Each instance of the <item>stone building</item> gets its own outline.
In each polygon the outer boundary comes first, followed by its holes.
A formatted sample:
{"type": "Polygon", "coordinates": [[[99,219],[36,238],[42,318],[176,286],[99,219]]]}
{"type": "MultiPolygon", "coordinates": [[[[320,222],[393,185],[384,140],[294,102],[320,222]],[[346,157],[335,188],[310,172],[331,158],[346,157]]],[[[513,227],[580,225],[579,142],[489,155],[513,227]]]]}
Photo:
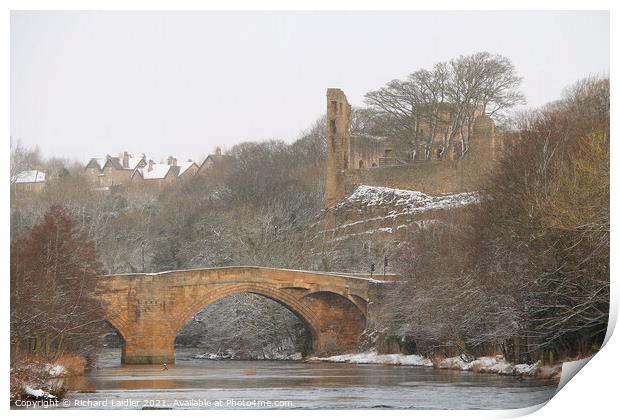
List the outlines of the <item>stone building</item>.
{"type": "Polygon", "coordinates": [[[430,194],[443,194],[475,191],[479,189],[500,148],[502,137],[496,135],[493,121],[479,109],[474,113],[475,119],[470,126],[462,127],[453,137],[453,147],[444,151],[444,141],[452,127],[452,114],[449,104],[444,104],[439,111],[439,117],[429,136],[429,125],[421,123],[417,130],[421,139],[434,137],[428,156],[421,156],[420,150],[412,150],[410,145],[400,139],[350,134],[350,106],[344,93],[339,89],[329,88],[327,92],[327,163],[325,183],[325,207],[329,208],[340,202],[359,185],[377,186],[418,191],[430,194]],[[465,137],[468,141],[465,146],[465,137]]]}
{"type": "MultiPolygon", "coordinates": [[[[415,161],[438,160],[456,160],[462,157],[466,151],[468,144],[466,140],[470,137],[470,128],[467,123],[455,131],[453,126],[454,114],[453,107],[449,104],[439,104],[435,109],[429,110],[427,115],[432,115],[433,119],[421,117],[416,129],[409,139],[393,137],[375,136],[364,133],[350,132],[350,143],[351,169],[360,169],[372,167],[409,164],[415,161]],[[415,144],[420,146],[416,149],[415,144]]],[[[482,115],[483,111],[482,107],[478,107],[474,113],[474,117],[482,115]]]]}
{"type": "Polygon", "coordinates": [[[131,177],[131,181],[134,186],[154,187],[158,188],[166,186],[178,181],[190,179],[198,173],[198,165],[192,161],[182,162],[179,165],[176,158],[169,156],[166,163],[156,163],[151,159],[146,166],[136,168],[131,177]]]}
{"type": "Polygon", "coordinates": [[[128,184],[131,179],[133,172],[138,168],[145,167],[147,164],[144,154],[140,157],[134,157],[125,151],[121,157],[112,157],[108,154],[103,158],[92,158],[87,164],[85,168],[86,174],[94,185],[99,188],[108,188],[128,184]]]}
{"type": "Polygon", "coordinates": [[[170,156],[165,163],[156,163],[151,160],[147,161],[146,157],[143,153],[140,157],[135,157],[125,151],[119,158],[108,155],[102,158],[92,158],[85,167],[85,173],[97,190],[108,190],[115,187],[128,186],[133,183],[139,186],[156,186],[160,187],[176,181],[190,179],[198,173],[201,167],[191,160],[179,163],[176,158],[170,156]]]}
{"type": "Polygon", "coordinates": [[[191,160],[187,160],[189,161],[178,163],[179,170],[178,179],[183,181],[188,180],[197,175],[200,168],[197,163],[191,160]]]}
{"type": "Polygon", "coordinates": [[[29,170],[20,172],[11,178],[11,190],[18,195],[32,193],[36,193],[40,192],[44,189],[46,181],[46,175],[44,172],[37,170],[29,170]]]}
{"type": "Polygon", "coordinates": [[[200,166],[197,172],[200,175],[208,175],[213,166],[220,163],[225,163],[231,159],[231,156],[226,155],[222,154],[220,147],[217,147],[215,153],[216,154],[209,154],[200,166]]]}

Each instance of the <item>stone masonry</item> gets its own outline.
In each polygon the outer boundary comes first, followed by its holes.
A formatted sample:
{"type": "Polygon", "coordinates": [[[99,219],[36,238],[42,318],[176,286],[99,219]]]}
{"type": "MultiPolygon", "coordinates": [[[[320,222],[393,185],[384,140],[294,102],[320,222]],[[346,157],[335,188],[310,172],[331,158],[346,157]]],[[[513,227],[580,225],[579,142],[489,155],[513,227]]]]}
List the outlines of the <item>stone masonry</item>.
{"type": "Polygon", "coordinates": [[[295,314],[308,326],[313,338],[313,352],[318,355],[335,354],[352,350],[366,326],[369,285],[368,279],[351,275],[253,267],[225,267],[221,268],[175,271],[153,274],[130,274],[103,276],[99,282],[98,296],[106,303],[108,321],[124,339],[122,362],[130,364],[174,363],[174,343],[178,330],[196,314],[213,302],[234,294],[243,293],[255,293],[277,301],[295,314]]]}
{"type": "Polygon", "coordinates": [[[350,148],[350,134],[349,130],[351,107],[344,93],[339,89],[327,89],[327,161],[325,191],[325,207],[327,208],[332,206],[342,199],[345,193],[344,172],[349,168],[350,148]]]}

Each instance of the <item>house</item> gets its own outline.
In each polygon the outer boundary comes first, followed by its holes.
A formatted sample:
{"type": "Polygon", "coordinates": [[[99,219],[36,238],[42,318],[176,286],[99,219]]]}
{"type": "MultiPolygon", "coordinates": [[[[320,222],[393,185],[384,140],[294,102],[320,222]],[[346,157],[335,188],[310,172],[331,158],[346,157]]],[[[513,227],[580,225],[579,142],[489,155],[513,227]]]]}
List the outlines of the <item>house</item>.
{"type": "Polygon", "coordinates": [[[186,180],[190,179],[196,175],[199,171],[199,167],[196,163],[189,159],[188,161],[178,164],[179,170],[178,176],[179,180],[186,180]]]}
{"type": "Polygon", "coordinates": [[[209,155],[201,165],[191,160],[179,163],[176,158],[169,156],[166,163],[156,163],[152,160],[147,161],[144,154],[137,158],[126,152],[119,157],[106,156],[102,158],[92,158],[85,167],[85,172],[96,190],[108,191],[114,187],[134,185],[138,187],[147,187],[151,186],[160,187],[179,181],[189,180],[199,173],[206,174],[211,167],[216,163],[227,161],[231,156],[221,155],[221,149],[217,148],[216,153],[209,155]]]}
{"type": "Polygon", "coordinates": [[[207,175],[212,167],[217,163],[226,163],[230,161],[232,157],[228,155],[222,155],[221,148],[217,147],[215,154],[209,154],[200,166],[197,173],[201,175],[207,175]]]}
{"type": "Polygon", "coordinates": [[[199,168],[197,164],[191,160],[186,162],[178,163],[176,158],[169,156],[166,163],[156,163],[150,159],[147,166],[136,168],[131,178],[132,183],[139,186],[154,187],[162,187],[179,180],[185,180],[190,179],[198,172],[199,168]]]}
{"type": "Polygon", "coordinates": [[[28,170],[20,172],[11,178],[11,187],[16,193],[39,192],[44,189],[46,180],[46,174],[38,170],[28,170]]]}
{"type": "Polygon", "coordinates": [[[85,167],[86,174],[90,178],[94,185],[100,188],[106,188],[126,184],[130,181],[135,170],[147,165],[146,159],[144,155],[138,158],[134,157],[125,151],[121,157],[112,157],[108,154],[103,158],[92,158],[85,167]]]}

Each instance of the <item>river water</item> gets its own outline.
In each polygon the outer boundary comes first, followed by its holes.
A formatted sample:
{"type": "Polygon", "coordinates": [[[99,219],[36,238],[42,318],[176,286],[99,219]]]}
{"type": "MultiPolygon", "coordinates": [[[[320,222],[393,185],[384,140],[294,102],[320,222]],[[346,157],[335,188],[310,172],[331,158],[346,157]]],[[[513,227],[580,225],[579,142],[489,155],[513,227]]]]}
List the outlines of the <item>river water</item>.
{"type": "Polygon", "coordinates": [[[502,409],[527,407],[545,402],[553,396],[557,386],[556,382],[533,379],[520,380],[512,377],[410,366],[363,365],[322,363],[305,363],[298,361],[210,361],[190,358],[192,351],[177,352],[177,363],[164,370],[162,366],[120,365],[120,352],[108,350],[100,357],[99,366],[68,384],[71,389],[63,403],[66,408],[121,409],[163,408],[170,409],[266,409],[279,408],[292,409],[349,409],[372,408],[427,409],[502,409]]]}

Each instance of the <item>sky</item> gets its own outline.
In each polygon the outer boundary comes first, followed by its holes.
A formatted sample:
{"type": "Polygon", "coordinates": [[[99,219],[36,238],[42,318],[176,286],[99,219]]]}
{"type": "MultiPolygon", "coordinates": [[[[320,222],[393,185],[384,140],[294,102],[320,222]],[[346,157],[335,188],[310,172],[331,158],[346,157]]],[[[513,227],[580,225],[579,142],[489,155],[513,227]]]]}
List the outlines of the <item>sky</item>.
{"type": "Polygon", "coordinates": [[[41,12],[15,11],[11,13],[11,138],[29,146],[37,145],[44,155],[87,161],[91,157],[116,155],[125,150],[135,155],[145,153],[157,162],[171,154],[181,160],[203,158],[220,145],[224,150],[239,142],[277,139],[292,142],[325,111],[325,90],[330,87],[342,88],[353,106],[364,106],[364,93],[423,68],[431,68],[435,63],[482,50],[510,57],[523,81],[522,90],[531,108],[559,98],[564,88],[588,75],[609,73],[609,13],[581,11],[391,12],[111,12],[41,12]]]}

